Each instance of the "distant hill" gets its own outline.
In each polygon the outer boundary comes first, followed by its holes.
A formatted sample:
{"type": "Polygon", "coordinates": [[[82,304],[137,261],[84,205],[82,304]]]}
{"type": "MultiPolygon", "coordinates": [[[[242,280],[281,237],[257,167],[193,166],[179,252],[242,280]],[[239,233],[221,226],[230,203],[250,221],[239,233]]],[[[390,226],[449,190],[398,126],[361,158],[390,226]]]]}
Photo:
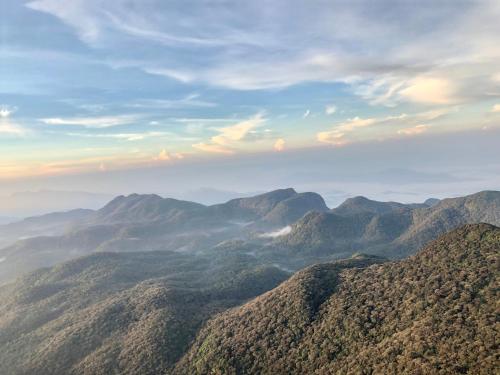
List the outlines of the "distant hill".
{"type": "Polygon", "coordinates": [[[430,207],[431,207],[439,203],[440,201],[440,199],[434,198],[429,198],[423,202],[425,203],[424,204],[430,207]]]}
{"type": "Polygon", "coordinates": [[[12,217],[6,216],[0,216],[0,225],[3,225],[11,223],[19,220],[19,218],[12,217]]]}
{"type": "Polygon", "coordinates": [[[201,209],[205,207],[201,204],[173,199],[167,198],[163,198],[154,194],[145,195],[133,194],[128,196],[120,196],[115,198],[103,207],[97,211],[88,220],[94,224],[113,224],[120,223],[151,222],[169,218],[180,212],[191,210],[201,209]]]}
{"type": "Polygon", "coordinates": [[[252,197],[235,199],[222,204],[207,206],[196,203],[161,197],[157,195],[143,195],[135,194],[117,197],[97,211],[80,210],[32,218],[6,226],[0,226],[0,234],[5,233],[3,246],[0,250],[0,283],[11,280],[19,274],[95,252],[106,251],[141,251],[160,250],[199,251],[214,246],[223,241],[236,238],[248,238],[259,232],[279,229],[294,222],[308,212],[314,210],[325,212],[328,208],[321,197],[314,193],[298,193],[293,189],[281,189],[252,197]],[[14,243],[14,238],[24,238],[14,243]]]}
{"type": "Polygon", "coordinates": [[[19,239],[40,236],[60,235],[74,227],[82,223],[92,215],[93,211],[85,209],[75,209],[68,211],[51,213],[39,216],[31,217],[21,220],[14,221],[0,226],[0,248],[12,243],[19,239]]]}
{"type": "Polygon", "coordinates": [[[438,203],[427,209],[417,209],[412,212],[412,224],[405,233],[398,238],[394,243],[395,251],[401,252],[403,256],[413,249],[418,248],[422,246],[439,235],[455,228],[463,224],[484,222],[500,226],[500,191],[485,191],[463,197],[444,199],[438,203]]]}
{"type": "Polygon", "coordinates": [[[7,196],[0,196],[0,216],[25,217],[47,214],[48,213],[72,210],[77,208],[94,209],[101,207],[113,197],[112,195],[77,191],[38,190],[40,191],[33,191],[17,192],[7,196]]]}
{"type": "Polygon", "coordinates": [[[277,203],[263,218],[263,222],[267,224],[268,223],[285,226],[294,222],[301,218],[304,214],[311,211],[316,212],[325,212],[329,210],[320,194],[310,193],[302,193],[296,194],[284,200],[277,203]]]}
{"type": "Polygon", "coordinates": [[[357,251],[367,251],[389,257],[403,257],[414,252],[419,248],[444,233],[465,224],[484,222],[500,226],[500,191],[484,191],[464,197],[445,199],[438,202],[432,200],[432,205],[423,207],[392,202],[375,202],[362,197],[349,199],[343,204],[330,212],[310,212],[293,225],[291,233],[276,240],[279,247],[288,249],[287,252],[297,255],[310,256],[351,253],[357,251]]]}
{"type": "MultiPolygon", "coordinates": [[[[174,372],[178,374],[329,374],[334,373],[375,374],[494,374],[498,369],[498,332],[496,324],[499,279],[500,229],[490,224],[466,225],[441,237],[414,256],[402,261],[378,265],[358,264],[347,261],[312,266],[298,273],[277,288],[235,309],[222,313],[207,323],[198,335],[189,351],[177,365],[174,372]]],[[[464,198],[463,202],[469,209],[491,193],[482,193],[477,197],[464,198]]],[[[458,201],[447,201],[444,205],[456,208],[458,201]]]]}

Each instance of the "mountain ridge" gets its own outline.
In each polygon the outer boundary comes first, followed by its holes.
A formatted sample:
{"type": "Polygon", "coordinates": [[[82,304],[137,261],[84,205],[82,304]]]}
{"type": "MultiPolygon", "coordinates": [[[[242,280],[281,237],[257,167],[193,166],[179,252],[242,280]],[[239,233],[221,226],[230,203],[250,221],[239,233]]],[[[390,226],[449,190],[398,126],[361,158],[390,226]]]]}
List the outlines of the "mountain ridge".
{"type": "MultiPolygon", "coordinates": [[[[98,211],[79,210],[34,218],[0,227],[0,235],[4,231],[4,241],[12,243],[9,239],[19,235],[26,238],[0,249],[0,283],[10,281],[18,274],[98,251],[136,251],[169,250],[189,252],[204,252],[225,241],[244,240],[253,248],[250,253],[287,269],[297,269],[316,262],[348,257],[357,252],[363,252],[391,258],[400,258],[412,253],[429,241],[443,233],[464,224],[483,221],[500,226],[500,192],[494,191],[481,192],[464,197],[446,199],[431,205],[378,202],[362,197],[351,198],[335,209],[330,210],[320,195],[313,193],[298,193],[289,187],[248,198],[237,198],[222,204],[206,206],[197,203],[150,195],[135,194],[117,197],[98,211]],[[38,236],[42,233],[52,235],[38,236]]],[[[240,245],[236,245],[235,251],[244,251],[240,245]]]]}
{"type": "Polygon", "coordinates": [[[427,207],[413,207],[409,205],[370,201],[365,198],[349,200],[343,205],[326,213],[309,213],[294,224],[290,233],[277,240],[278,245],[289,246],[297,251],[307,251],[320,254],[350,251],[353,246],[361,250],[371,248],[371,252],[391,257],[403,257],[411,253],[439,235],[464,224],[484,222],[500,226],[500,191],[483,191],[463,197],[445,199],[427,207]]]}

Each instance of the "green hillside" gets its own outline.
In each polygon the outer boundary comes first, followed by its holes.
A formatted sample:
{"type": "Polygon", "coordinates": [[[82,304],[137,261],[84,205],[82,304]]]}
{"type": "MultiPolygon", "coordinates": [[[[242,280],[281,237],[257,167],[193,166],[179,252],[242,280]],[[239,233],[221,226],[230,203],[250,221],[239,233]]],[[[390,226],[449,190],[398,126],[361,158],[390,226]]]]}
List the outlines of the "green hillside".
{"type": "Polygon", "coordinates": [[[333,373],[352,374],[492,374],[498,371],[498,340],[497,313],[500,240],[500,228],[485,224],[465,226],[441,237],[414,256],[402,261],[360,268],[343,269],[337,263],[316,265],[298,273],[276,289],[244,305],[221,314],[206,324],[198,335],[194,344],[175,369],[177,374],[329,374],[333,373]]]}

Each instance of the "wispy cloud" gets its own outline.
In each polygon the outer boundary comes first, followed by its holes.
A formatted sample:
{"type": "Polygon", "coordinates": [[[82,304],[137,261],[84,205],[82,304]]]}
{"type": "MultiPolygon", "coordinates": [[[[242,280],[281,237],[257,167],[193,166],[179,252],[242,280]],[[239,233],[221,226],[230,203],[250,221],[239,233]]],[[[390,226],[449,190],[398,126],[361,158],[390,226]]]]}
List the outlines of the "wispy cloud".
{"type": "MultiPolygon", "coordinates": [[[[500,30],[495,20],[500,14],[499,6],[492,2],[467,2],[461,12],[451,4],[444,4],[434,11],[431,18],[426,8],[418,4],[391,5],[391,14],[396,16],[388,17],[384,6],[372,7],[370,12],[364,11],[368,1],[346,6],[344,2],[334,2],[326,7],[321,3],[309,4],[294,1],[292,6],[285,2],[279,2],[271,6],[262,0],[243,6],[226,3],[223,10],[204,2],[194,5],[187,14],[182,3],[175,1],[145,7],[137,0],[126,2],[104,2],[93,0],[65,2],[61,0],[35,0],[26,4],[31,9],[51,14],[75,29],[79,37],[88,44],[111,47],[133,43],[141,46],[145,43],[164,46],[164,58],[144,58],[139,65],[147,72],[172,78],[185,83],[200,81],[215,85],[238,89],[260,89],[284,87],[307,81],[338,82],[350,82],[354,85],[383,77],[392,77],[397,81],[409,81],[418,73],[431,75],[444,66],[467,66],[494,61],[500,54],[496,36],[500,30]],[[297,21],[297,11],[304,20],[315,19],[314,23],[297,21]],[[175,53],[189,51],[193,52],[200,48],[204,49],[193,58],[193,53],[175,53]],[[357,49],[348,49],[348,45],[356,45],[357,49]]],[[[416,86],[408,92],[408,99],[423,99],[419,92],[432,82],[414,82],[416,86]]],[[[490,77],[499,71],[485,65],[481,75],[490,77]]],[[[453,73],[454,79],[463,80],[469,75],[457,70],[453,73]]],[[[389,97],[398,84],[393,84],[385,92],[389,97]]]]}
{"type": "Polygon", "coordinates": [[[153,157],[153,160],[158,161],[171,161],[177,159],[183,159],[184,157],[185,156],[181,153],[171,153],[164,149],[162,149],[157,155],[153,157]]]}
{"type": "Polygon", "coordinates": [[[221,153],[229,153],[233,152],[232,147],[236,144],[243,140],[255,129],[261,126],[261,125],[268,120],[263,117],[263,113],[257,113],[257,114],[248,119],[227,127],[217,128],[213,129],[220,133],[210,138],[210,143],[202,143],[194,144],[193,147],[203,151],[221,153]]]}
{"type": "Polygon", "coordinates": [[[27,130],[22,126],[12,121],[10,117],[17,111],[17,107],[5,105],[0,105],[0,135],[7,135],[22,136],[27,134],[27,130]]]}
{"type": "Polygon", "coordinates": [[[317,133],[317,140],[322,143],[326,143],[339,146],[355,141],[359,138],[364,140],[367,136],[357,137],[357,132],[363,132],[375,125],[378,127],[387,128],[386,131],[380,131],[368,133],[369,139],[380,139],[386,137],[391,137],[395,132],[400,135],[415,135],[423,133],[429,129],[429,125],[420,123],[423,121],[431,122],[439,119],[452,111],[452,108],[440,108],[434,110],[421,112],[410,114],[403,113],[398,115],[392,115],[375,118],[365,118],[355,117],[334,125],[333,129],[317,133]],[[406,125],[405,129],[400,127],[406,125]]]}
{"type": "Polygon", "coordinates": [[[200,142],[202,143],[197,143],[192,145],[193,148],[206,152],[212,153],[231,154],[234,152],[233,150],[223,146],[216,144],[212,144],[206,143],[200,142]]]}
{"type": "Polygon", "coordinates": [[[311,113],[309,109],[305,111],[302,116],[303,119],[307,118],[310,114],[311,113]]]}
{"type": "Polygon", "coordinates": [[[399,91],[400,95],[410,100],[418,103],[441,104],[448,104],[459,101],[456,95],[456,91],[453,87],[453,83],[446,79],[435,77],[417,77],[409,82],[409,84],[403,89],[399,91]]]}
{"type": "Polygon", "coordinates": [[[325,143],[328,143],[336,145],[342,145],[346,143],[344,139],[345,134],[359,128],[370,126],[376,123],[378,121],[373,118],[362,119],[364,118],[355,117],[337,125],[333,130],[318,133],[317,136],[318,141],[325,143]]]}
{"type": "Polygon", "coordinates": [[[278,230],[270,232],[260,234],[259,237],[264,238],[275,238],[286,235],[290,233],[292,229],[291,226],[286,226],[278,230]]]}
{"type": "Polygon", "coordinates": [[[335,113],[337,111],[337,107],[334,105],[327,105],[325,108],[325,114],[327,115],[331,115],[335,113]]]}
{"type": "Polygon", "coordinates": [[[339,146],[345,145],[347,142],[344,138],[345,134],[340,132],[334,131],[323,131],[325,132],[321,132],[317,133],[317,139],[319,142],[339,146]]]}
{"type": "Polygon", "coordinates": [[[138,115],[119,115],[117,116],[108,116],[86,117],[67,117],[63,118],[61,117],[43,118],[39,120],[48,125],[59,125],[78,126],[88,128],[105,128],[128,124],[130,124],[138,120],[138,115]]]}
{"type": "Polygon", "coordinates": [[[10,106],[6,105],[0,105],[0,118],[6,118],[10,117],[13,113],[17,111],[17,107],[10,106]]]}
{"type": "Polygon", "coordinates": [[[209,124],[213,123],[234,122],[239,120],[232,118],[205,118],[187,117],[185,118],[175,118],[171,119],[173,120],[180,123],[193,124],[209,124]]]}
{"type": "Polygon", "coordinates": [[[189,83],[195,80],[197,77],[190,72],[179,70],[164,68],[142,67],[145,72],[153,75],[162,76],[176,80],[183,83],[189,83]]]}
{"type": "Polygon", "coordinates": [[[64,133],[65,135],[74,137],[91,138],[105,138],[121,140],[130,141],[140,141],[149,138],[168,138],[169,140],[184,141],[191,141],[195,139],[191,137],[183,137],[178,135],[171,132],[149,131],[144,132],[126,133],[78,133],[74,132],[64,133]]]}
{"type": "Polygon", "coordinates": [[[22,136],[26,134],[27,134],[27,130],[22,127],[21,126],[10,121],[6,121],[5,119],[0,119],[0,134],[9,135],[22,136]]]}
{"type": "Polygon", "coordinates": [[[212,102],[199,99],[200,95],[198,94],[192,94],[180,99],[143,99],[137,100],[129,106],[136,108],[161,108],[165,109],[178,108],[203,107],[208,108],[217,106],[217,103],[212,102]]]}
{"type": "Polygon", "coordinates": [[[397,133],[401,135],[413,136],[416,135],[426,132],[428,130],[429,126],[424,124],[420,124],[413,127],[402,129],[398,130],[397,133]]]}

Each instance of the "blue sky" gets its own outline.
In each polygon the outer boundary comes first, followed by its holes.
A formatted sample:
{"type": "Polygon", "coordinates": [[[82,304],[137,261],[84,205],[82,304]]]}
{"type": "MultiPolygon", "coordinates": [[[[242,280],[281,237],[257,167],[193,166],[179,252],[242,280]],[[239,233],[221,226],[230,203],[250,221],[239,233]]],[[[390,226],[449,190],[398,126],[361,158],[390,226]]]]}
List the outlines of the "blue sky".
{"type": "MultiPolygon", "coordinates": [[[[463,141],[472,138],[487,148],[492,137],[497,137],[500,118],[500,7],[499,1],[262,1],[239,1],[3,0],[0,18],[0,180],[4,186],[24,188],[54,186],[61,176],[72,176],[84,185],[94,173],[105,181],[115,172],[134,174],[139,169],[197,170],[208,163],[215,166],[228,162],[240,170],[258,155],[263,169],[280,155],[308,154],[314,164],[310,151],[340,155],[339,149],[373,148],[373,154],[364,156],[367,164],[379,158],[382,170],[403,168],[391,158],[381,158],[376,150],[431,139],[446,141],[447,134],[463,141]]],[[[120,192],[128,187],[109,184],[98,189],[120,192]]],[[[429,165],[413,165],[414,170],[425,170],[429,165]]],[[[478,165],[490,165],[492,161],[479,159],[478,165]]],[[[213,182],[199,182],[199,187],[217,184],[213,182]]],[[[307,169],[308,161],[304,159],[301,167],[307,169]]]]}

